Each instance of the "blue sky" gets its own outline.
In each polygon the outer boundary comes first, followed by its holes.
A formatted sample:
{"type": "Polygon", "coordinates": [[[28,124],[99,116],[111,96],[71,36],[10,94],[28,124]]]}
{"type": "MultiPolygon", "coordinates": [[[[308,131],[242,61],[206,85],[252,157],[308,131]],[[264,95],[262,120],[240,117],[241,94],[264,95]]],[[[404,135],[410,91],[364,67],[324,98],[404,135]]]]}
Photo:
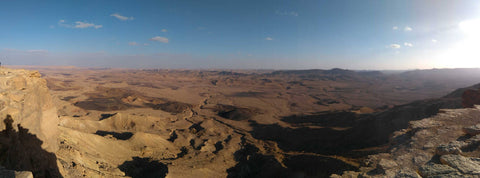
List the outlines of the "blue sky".
{"type": "Polygon", "coordinates": [[[125,0],[107,1],[35,1],[0,1],[0,61],[9,65],[68,65],[98,67],[169,68],[309,69],[314,68],[326,69],[336,67],[351,69],[404,69],[456,67],[480,67],[480,56],[477,51],[476,44],[480,50],[480,38],[475,31],[480,27],[480,2],[473,0],[410,0],[394,1],[372,0],[361,1],[357,0],[267,0],[263,1],[237,0],[181,0],[129,1],[125,0]]]}

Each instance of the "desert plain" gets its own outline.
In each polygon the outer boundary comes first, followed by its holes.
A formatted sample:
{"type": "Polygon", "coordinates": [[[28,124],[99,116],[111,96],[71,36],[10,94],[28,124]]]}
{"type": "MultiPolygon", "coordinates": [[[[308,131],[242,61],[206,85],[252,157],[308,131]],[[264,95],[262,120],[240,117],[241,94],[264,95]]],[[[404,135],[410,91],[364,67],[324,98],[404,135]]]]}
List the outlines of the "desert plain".
{"type": "Polygon", "coordinates": [[[476,69],[443,69],[404,71],[355,71],[339,69],[323,70],[231,70],[125,69],[65,67],[47,67],[11,66],[15,68],[25,68],[39,71],[47,86],[58,115],[58,148],[54,154],[58,170],[43,175],[73,177],[327,177],[333,174],[357,170],[368,155],[388,151],[389,138],[395,131],[407,128],[409,121],[417,120],[437,114],[440,108],[461,108],[461,94],[455,93],[456,89],[473,85],[480,77],[471,74],[480,71],[476,69]]]}

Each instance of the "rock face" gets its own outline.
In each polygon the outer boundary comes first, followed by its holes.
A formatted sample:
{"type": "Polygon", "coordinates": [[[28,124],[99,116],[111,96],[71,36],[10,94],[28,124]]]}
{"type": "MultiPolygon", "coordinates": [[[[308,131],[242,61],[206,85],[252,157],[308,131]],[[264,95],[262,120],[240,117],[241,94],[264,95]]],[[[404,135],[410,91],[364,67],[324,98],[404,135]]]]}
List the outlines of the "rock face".
{"type": "Polygon", "coordinates": [[[471,177],[480,177],[480,135],[476,124],[480,122],[480,108],[469,108],[467,109],[455,109],[443,110],[436,116],[416,121],[411,121],[409,128],[396,132],[390,141],[390,148],[388,153],[383,153],[369,156],[363,167],[357,172],[345,172],[341,175],[332,175],[332,177],[355,177],[359,176],[370,177],[471,177]],[[404,173],[409,173],[408,176],[404,173]]]}
{"type": "MultiPolygon", "coordinates": [[[[43,141],[42,148],[51,152],[55,152],[58,148],[57,140],[58,132],[58,120],[57,111],[53,103],[44,79],[42,79],[40,73],[32,71],[1,68],[0,71],[0,118],[5,118],[9,114],[13,119],[12,125],[16,126],[19,124],[23,127],[29,129],[29,132],[36,135],[39,139],[43,141]]],[[[0,129],[5,130],[5,124],[0,121],[0,129]]]]}
{"type": "Polygon", "coordinates": [[[40,73],[32,71],[0,68],[0,151],[0,165],[7,169],[0,170],[0,172],[8,177],[44,177],[61,177],[57,164],[55,153],[58,149],[57,138],[58,140],[58,118],[56,108],[53,104],[45,80],[40,78],[40,73]],[[32,172],[17,172],[12,170],[27,170],[32,172]]]}

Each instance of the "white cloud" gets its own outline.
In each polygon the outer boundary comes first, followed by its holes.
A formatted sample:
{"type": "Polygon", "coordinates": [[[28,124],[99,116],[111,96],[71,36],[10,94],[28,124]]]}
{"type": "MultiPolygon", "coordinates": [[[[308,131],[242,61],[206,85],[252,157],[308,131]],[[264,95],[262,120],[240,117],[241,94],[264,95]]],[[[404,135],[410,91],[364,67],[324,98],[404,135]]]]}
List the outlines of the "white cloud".
{"type": "Polygon", "coordinates": [[[391,28],[394,30],[398,30],[399,29],[398,26],[395,26],[391,28]]]}
{"type": "Polygon", "coordinates": [[[112,14],[109,16],[112,16],[118,19],[123,21],[130,20],[134,20],[134,18],[133,17],[129,17],[123,16],[117,13],[112,14]]]}
{"type": "Polygon", "coordinates": [[[435,39],[430,40],[434,43],[435,43],[439,42],[435,39]]]}
{"type": "Polygon", "coordinates": [[[169,39],[164,37],[158,36],[156,36],[150,39],[152,41],[156,41],[164,43],[169,43],[169,39]]]}
{"type": "Polygon", "coordinates": [[[407,26],[404,28],[404,31],[408,32],[413,30],[411,27],[407,26]]]}
{"type": "Polygon", "coordinates": [[[84,22],[78,21],[74,23],[77,24],[73,27],[76,28],[87,28],[92,27],[96,29],[104,27],[101,25],[96,25],[96,24],[84,22]]]}
{"type": "Polygon", "coordinates": [[[405,41],[404,46],[409,47],[413,47],[413,44],[411,43],[406,42],[405,41]]]}
{"type": "Polygon", "coordinates": [[[160,31],[164,32],[167,32],[167,29],[163,29],[160,31]]]}
{"type": "Polygon", "coordinates": [[[266,40],[270,41],[274,39],[270,37],[266,37],[265,40],[266,40]]]}
{"type": "Polygon", "coordinates": [[[401,48],[401,45],[397,44],[391,44],[389,47],[393,49],[397,49],[401,48]]]}
{"type": "Polygon", "coordinates": [[[102,25],[98,25],[91,23],[84,22],[78,21],[76,21],[74,25],[70,24],[68,24],[64,23],[67,21],[64,20],[59,20],[58,25],[62,27],[71,28],[87,28],[91,27],[96,29],[101,28],[104,26],[102,25]]]}

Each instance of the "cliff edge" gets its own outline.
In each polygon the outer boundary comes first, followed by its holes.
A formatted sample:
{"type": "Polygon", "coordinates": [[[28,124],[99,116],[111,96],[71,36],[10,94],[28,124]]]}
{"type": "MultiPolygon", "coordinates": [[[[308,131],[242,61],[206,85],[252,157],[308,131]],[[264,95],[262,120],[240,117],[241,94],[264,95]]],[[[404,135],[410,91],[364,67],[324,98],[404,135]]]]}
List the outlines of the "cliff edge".
{"type": "Polygon", "coordinates": [[[9,170],[31,171],[35,177],[61,177],[57,165],[56,157],[54,153],[58,150],[58,118],[56,108],[52,102],[51,96],[44,80],[39,72],[17,69],[0,68],[0,165],[9,170]]]}
{"type": "Polygon", "coordinates": [[[480,176],[480,107],[457,109],[442,109],[438,115],[428,118],[416,121],[411,121],[409,127],[400,131],[395,132],[390,141],[390,148],[388,152],[369,156],[358,172],[351,171],[345,172],[341,175],[333,175],[330,177],[476,177],[480,176]]]}

